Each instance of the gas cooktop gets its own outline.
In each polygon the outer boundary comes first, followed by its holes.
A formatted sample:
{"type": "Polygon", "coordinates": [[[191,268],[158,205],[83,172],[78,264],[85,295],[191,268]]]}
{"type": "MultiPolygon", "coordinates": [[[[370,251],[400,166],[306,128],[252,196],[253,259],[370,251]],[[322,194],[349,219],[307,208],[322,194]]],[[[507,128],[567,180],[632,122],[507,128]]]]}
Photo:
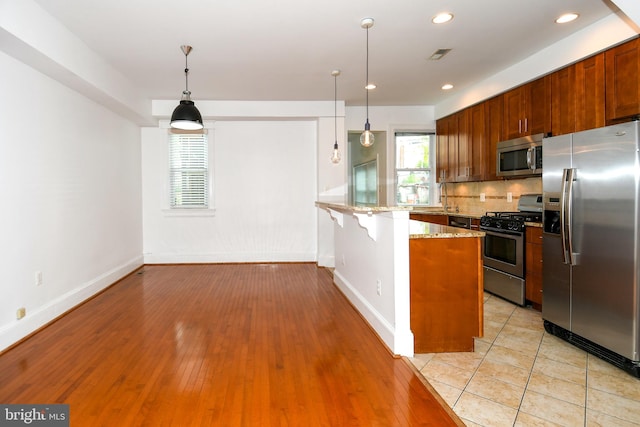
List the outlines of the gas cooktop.
{"type": "Polygon", "coordinates": [[[488,212],[480,219],[480,226],[485,229],[502,230],[524,232],[525,222],[529,222],[542,223],[542,194],[523,194],[520,198],[518,205],[518,211],[498,211],[488,212]]]}
{"type": "Polygon", "coordinates": [[[489,217],[500,219],[505,219],[517,221],[530,222],[542,222],[542,212],[525,212],[519,211],[517,212],[486,212],[484,216],[489,217]]]}
{"type": "Polygon", "coordinates": [[[542,222],[542,212],[487,212],[480,220],[480,226],[484,229],[503,230],[519,232],[523,232],[525,227],[525,222],[542,222]]]}

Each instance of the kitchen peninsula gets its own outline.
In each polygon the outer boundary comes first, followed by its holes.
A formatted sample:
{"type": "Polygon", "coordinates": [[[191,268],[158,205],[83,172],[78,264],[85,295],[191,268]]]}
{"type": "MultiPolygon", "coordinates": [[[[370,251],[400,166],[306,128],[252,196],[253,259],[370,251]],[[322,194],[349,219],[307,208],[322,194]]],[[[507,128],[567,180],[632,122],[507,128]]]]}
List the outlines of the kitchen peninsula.
{"type": "Polygon", "coordinates": [[[334,223],[334,282],[372,327],[395,355],[411,356],[417,352],[473,351],[473,336],[482,336],[482,316],[483,280],[481,250],[481,232],[410,220],[411,207],[350,206],[336,203],[316,202],[316,206],[328,212],[334,223]]]}

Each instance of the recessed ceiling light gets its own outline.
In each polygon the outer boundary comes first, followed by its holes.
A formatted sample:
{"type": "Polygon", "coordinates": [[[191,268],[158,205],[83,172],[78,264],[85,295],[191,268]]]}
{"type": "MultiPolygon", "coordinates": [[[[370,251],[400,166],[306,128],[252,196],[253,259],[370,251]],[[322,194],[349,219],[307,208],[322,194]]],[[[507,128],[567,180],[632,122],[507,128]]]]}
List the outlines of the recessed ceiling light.
{"type": "Polygon", "coordinates": [[[376,88],[377,87],[374,83],[370,83],[365,86],[366,91],[367,90],[372,90],[376,88]]]}
{"type": "Polygon", "coordinates": [[[576,20],[579,16],[579,14],[575,13],[567,13],[562,15],[555,20],[555,22],[561,24],[570,22],[576,20]]]}
{"type": "Polygon", "coordinates": [[[453,85],[449,83],[445,84],[440,88],[443,90],[449,90],[453,88],[453,85]]]}
{"type": "Polygon", "coordinates": [[[435,24],[440,24],[448,22],[452,20],[453,18],[453,14],[447,12],[445,13],[441,13],[437,15],[432,18],[432,22],[435,24]]]}

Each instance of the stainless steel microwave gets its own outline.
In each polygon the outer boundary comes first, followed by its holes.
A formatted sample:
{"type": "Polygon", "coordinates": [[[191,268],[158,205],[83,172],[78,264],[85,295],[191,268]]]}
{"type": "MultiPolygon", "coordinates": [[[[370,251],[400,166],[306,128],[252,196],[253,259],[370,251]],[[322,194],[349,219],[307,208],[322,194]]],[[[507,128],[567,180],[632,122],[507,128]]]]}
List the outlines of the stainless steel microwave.
{"type": "Polygon", "coordinates": [[[543,133],[500,142],[497,145],[497,176],[502,177],[521,177],[542,175],[543,170],[542,161],[542,140],[544,135],[543,133]]]}

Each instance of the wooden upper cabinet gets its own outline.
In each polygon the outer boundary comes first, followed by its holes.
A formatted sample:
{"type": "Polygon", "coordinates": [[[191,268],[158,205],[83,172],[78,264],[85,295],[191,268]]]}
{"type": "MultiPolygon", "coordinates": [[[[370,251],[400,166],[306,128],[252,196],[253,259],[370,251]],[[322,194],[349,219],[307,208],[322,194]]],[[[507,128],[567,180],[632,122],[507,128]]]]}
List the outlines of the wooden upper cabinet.
{"type": "Polygon", "coordinates": [[[603,52],[575,64],[575,98],[576,96],[575,132],[579,131],[601,127],[605,126],[605,56],[603,52]]]}
{"type": "Polygon", "coordinates": [[[468,170],[467,181],[478,181],[483,179],[484,173],[484,167],[486,163],[486,149],[485,151],[486,137],[485,102],[469,108],[469,133],[470,137],[466,147],[467,153],[466,157],[468,170]]]}
{"type": "Polygon", "coordinates": [[[524,135],[525,126],[527,125],[525,122],[525,98],[527,98],[524,86],[520,86],[503,94],[503,106],[504,104],[503,117],[504,130],[503,132],[505,139],[513,139],[524,135]]]}
{"type": "Polygon", "coordinates": [[[457,142],[453,150],[450,144],[450,153],[449,160],[450,164],[455,162],[455,170],[456,174],[454,180],[456,182],[468,181],[469,169],[469,160],[470,154],[468,149],[467,149],[471,139],[470,132],[470,113],[469,115],[470,110],[467,108],[456,113],[457,127],[457,142]],[[456,158],[452,158],[451,153],[454,150],[456,154],[456,158]]]}
{"type": "Polygon", "coordinates": [[[534,134],[559,135],[595,128],[640,117],[640,37],[595,55],[501,94],[479,104],[460,111],[437,121],[437,182],[457,182],[487,180],[498,180],[496,173],[497,142],[534,134]]]}
{"type": "Polygon", "coordinates": [[[528,134],[534,135],[539,133],[548,134],[551,132],[551,83],[550,76],[546,75],[526,85],[530,87],[528,91],[529,98],[527,106],[529,110],[527,111],[528,125],[528,134]]]}
{"type": "Polygon", "coordinates": [[[622,119],[626,119],[640,114],[640,42],[638,37],[631,41],[605,51],[606,100],[606,120],[607,124],[611,124],[622,119]]]}
{"type": "Polygon", "coordinates": [[[436,125],[437,140],[436,155],[436,177],[438,183],[446,182],[450,178],[449,169],[448,152],[449,154],[449,125],[453,116],[450,116],[437,120],[436,125]]]}
{"type": "Polygon", "coordinates": [[[576,67],[572,65],[557,71],[551,74],[551,110],[552,114],[551,127],[551,132],[553,136],[571,133],[575,131],[576,105],[576,94],[575,90],[576,80],[576,67]]]}
{"type": "Polygon", "coordinates": [[[478,181],[482,179],[484,152],[483,154],[485,133],[484,106],[480,104],[463,110],[441,119],[436,122],[437,142],[437,158],[436,173],[438,182],[455,182],[478,181]]]}
{"type": "Polygon", "coordinates": [[[497,96],[490,99],[484,103],[485,127],[484,156],[484,180],[497,180],[497,143],[505,139],[503,135],[503,96],[497,96]]]}
{"type": "Polygon", "coordinates": [[[503,96],[504,120],[503,135],[505,139],[510,139],[540,133],[547,133],[551,131],[550,97],[551,89],[549,80],[546,76],[529,83],[528,83],[506,92],[503,96]]]}

